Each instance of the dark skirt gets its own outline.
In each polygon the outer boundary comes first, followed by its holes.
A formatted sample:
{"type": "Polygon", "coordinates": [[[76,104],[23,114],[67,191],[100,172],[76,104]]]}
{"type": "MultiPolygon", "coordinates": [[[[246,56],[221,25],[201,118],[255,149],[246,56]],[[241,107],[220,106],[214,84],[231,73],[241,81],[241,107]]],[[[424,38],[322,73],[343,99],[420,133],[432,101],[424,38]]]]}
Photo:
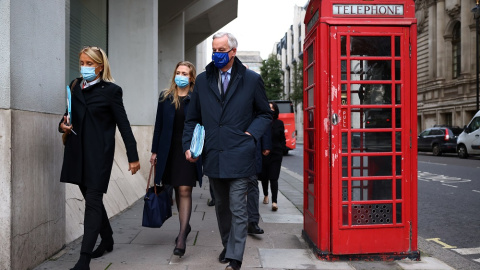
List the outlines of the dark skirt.
{"type": "Polygon", "coordinates": [[[196,186],[197,172],[196,164],[191,162],[187,161],[183,152],[181,137],[180,139],[173,139],[164,173],[162,180],[163,183],[174,187],[185,186],[196,186]]]}

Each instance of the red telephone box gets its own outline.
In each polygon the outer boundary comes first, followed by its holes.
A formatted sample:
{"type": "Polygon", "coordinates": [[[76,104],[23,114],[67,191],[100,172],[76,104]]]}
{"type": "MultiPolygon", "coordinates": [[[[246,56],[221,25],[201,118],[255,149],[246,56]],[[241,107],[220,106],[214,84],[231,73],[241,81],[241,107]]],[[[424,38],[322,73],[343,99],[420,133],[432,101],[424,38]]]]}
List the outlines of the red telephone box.
{"type": "Polygon", "coordinates": [[[420,256],[417,246],[417,140],[417,62],[415,5],[413,0],[372,0],[368,1],[350,0],[310,0],[305,15],[304,71],[304,236],[311,245],[318,257],[329,260],[344,259],[376,259],[389,260],[408,257],[419,260],[420,256]]]}

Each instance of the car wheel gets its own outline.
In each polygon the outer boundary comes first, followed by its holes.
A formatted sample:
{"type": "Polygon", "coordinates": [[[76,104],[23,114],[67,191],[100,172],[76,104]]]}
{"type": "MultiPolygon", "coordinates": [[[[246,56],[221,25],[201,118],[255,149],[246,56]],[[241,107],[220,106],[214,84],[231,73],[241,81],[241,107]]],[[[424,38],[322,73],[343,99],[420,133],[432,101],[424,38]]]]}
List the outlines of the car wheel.
{"type": "Polygon", "coordinates": [[[437,143],[436,145],[433,146],[432,151],[433,155],[437,156],[441,156],[442,154],[440,147],[437,143]]]}
{"type": "Polygon", "coordinates": [[[458,153],[459,158],[464,159],[468,157],[468,153],[466,148],[465,145],[459,145],[457,151],[457,155],[458,153]]]}

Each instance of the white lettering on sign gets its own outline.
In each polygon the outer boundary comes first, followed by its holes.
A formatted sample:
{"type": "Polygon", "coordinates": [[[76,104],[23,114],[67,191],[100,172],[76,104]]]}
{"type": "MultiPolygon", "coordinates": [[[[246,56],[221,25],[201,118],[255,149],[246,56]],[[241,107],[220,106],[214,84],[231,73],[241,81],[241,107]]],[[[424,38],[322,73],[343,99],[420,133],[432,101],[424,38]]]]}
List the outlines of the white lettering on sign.
{"type": "Polygon", "coordinates": [[[336,15],[380,15],[397,16],[404,15],[404,10],[403,5],[353,5],[333,4],[333,14],[336,15]]]}

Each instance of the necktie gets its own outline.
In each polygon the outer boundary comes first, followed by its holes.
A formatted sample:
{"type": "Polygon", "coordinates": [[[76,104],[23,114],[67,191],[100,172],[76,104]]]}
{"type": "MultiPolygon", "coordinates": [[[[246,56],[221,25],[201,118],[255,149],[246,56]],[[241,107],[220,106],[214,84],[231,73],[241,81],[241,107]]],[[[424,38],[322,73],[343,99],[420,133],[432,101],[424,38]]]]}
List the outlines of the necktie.
{"type": "Polygon", "coordinates": [[[222,75],[224,75],[223,78],[223,90],[225,94],[226,91],[229,83],[228,72],[223,72],[222,75]]]}

